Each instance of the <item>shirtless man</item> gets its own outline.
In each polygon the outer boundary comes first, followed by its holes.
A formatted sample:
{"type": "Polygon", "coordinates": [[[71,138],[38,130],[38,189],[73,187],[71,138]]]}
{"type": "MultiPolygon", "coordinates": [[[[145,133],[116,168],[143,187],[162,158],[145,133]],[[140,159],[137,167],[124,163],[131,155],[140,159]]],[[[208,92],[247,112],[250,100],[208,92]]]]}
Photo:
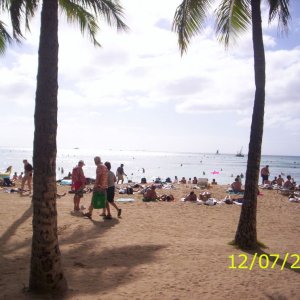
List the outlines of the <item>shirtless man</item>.
{"type": "Polygon", "coordinates": [[[233,192],[239,192],[243,191],[242,189],[242,185],[240,181],[238,179],[237,177],[235,180],[236,181],[231,184],[231,189],[232,187],[233,192]]]}
{"type": "Polygon", "coordinates": [[[282,187],[282,186],[284,182],[284,179],[280,176],[282,175],[278,175],[277,181],[277,185],[281,187],[282,187]]]}
{"type": "Polygon", "coordinates": [[[266,165],[265,167],[261,169],[262,184],[266,183],[265,182],[266,180],[267,182],[270,174],[269,169],[269,165],[266,165]]]}
{"type": "Polygon", "coordinates": [[[156,188],[153,184],[152,186],[148,188],[144,195],[144,201],[148,202],[151,201],[156,201],[158,198],[157,193],[156,195],[155,188],[156,188]]]}
{"type": "Polygon", "coordinates": [[[294,185],[291,180],[291,176],[289,174],[287,177],[287,181],[284,183],[283,188],[286,189],[290,190],[294,189],[294,185]]]}

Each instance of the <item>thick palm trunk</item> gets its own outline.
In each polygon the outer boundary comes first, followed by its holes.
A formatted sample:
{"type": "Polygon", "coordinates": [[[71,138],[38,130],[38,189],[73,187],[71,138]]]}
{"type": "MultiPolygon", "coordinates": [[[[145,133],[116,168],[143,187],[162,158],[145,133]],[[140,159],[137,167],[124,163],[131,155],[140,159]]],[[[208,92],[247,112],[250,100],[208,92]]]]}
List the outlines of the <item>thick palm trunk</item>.
{"type": "Polygon", "coordinates": [[[265,60],[263,40],[261,20],[260,0],[251,0],[252,16],[252,31],[253,37],[254,59],[255,83],[256,87],[254,104],[250,137],[248,158],[246,176],[244,200],[246,200],[242,206],[240,218],[235,238],[236,244],[242,248],[255,249],[257,245],[256,214],[257,208],[257,198],[260,162],[261,156],[261,149],[263,132],[265,97],[265,60]]]}
{"type": "Polygon", "coordinates": [[[34,147],[33,160],[34,167],[33,190],[33,232],[30,277],[29,290],[33,292],[46,293],[61,293],[67,289],[67,284],[63,272],[61,264],[61,257],[58,242],[57,231],[56,188],[56,155],[57,149],[56,145],[57,123],[57,101],[58,85],[57,81],[58,65],[58,0],[44,0],[41,15],[41,26],[39,50],[39,57],[37,81],[35,117],[34,147]]]}

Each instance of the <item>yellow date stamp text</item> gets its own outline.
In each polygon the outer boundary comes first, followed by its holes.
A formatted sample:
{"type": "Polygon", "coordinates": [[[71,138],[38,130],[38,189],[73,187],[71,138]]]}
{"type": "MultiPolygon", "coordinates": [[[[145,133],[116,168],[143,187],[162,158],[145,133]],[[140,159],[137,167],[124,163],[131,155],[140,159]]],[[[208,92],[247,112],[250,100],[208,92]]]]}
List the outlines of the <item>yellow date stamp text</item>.
{"type": "Polygon", "coordinates": [[[261,269],[271,269],[280,268],[281,271],[285,268],[296,269],[300,269],[300,254],[295,254],[285,253],[284,255],[276,254],[262,254],[254,253],[253,256],[245,254],[241,254],[235,255],[233,254],[228,256],[230,262],[229,269],[246,269],[251,270],[255,267],[261,269]],[[289,263],[288,261],[289,258],[289,263]]]}

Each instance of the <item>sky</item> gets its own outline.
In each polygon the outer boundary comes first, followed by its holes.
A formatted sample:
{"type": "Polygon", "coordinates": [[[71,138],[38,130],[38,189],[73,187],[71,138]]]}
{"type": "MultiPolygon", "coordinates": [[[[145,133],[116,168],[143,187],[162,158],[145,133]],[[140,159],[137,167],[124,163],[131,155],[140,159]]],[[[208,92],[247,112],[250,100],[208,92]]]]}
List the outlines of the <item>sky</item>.
{"type": "MultiPolygon", "coordinates": [[[[221,153],[235,153],[243,147],[243,152],[247,154],[255,89],[251,29],[240,37],[236,43],[227,50],[217,41],[213,24],[208,21],[202,33],[191,40],[187,53],[181,57],[176,34],[171,31],[173,16],[180,1],[168,0],[160,1],[124,0],[120,1],[125,11],[125,22],[131,30],[121,33],[101,22],[98,40],[102,47],[94,47],[87,37],[82,35],[77,25],[67,23],[64,16],[60,13],[59,24],[59,62],[58,121],[57,144],[59,149],[74,148],[96,149],[101,154],[101,149],[146,150],[214,153],[217,149],[221,153]]],[[[266,62],[266,95],[265,118],[262,154],[279,155],[300,155],[300,3],[296,0],[290,0],[291,19],[288,36],[278,34],[276,20],[268,26],[266,10],[263,6],[263,27],[266,62]]],[[[0,147],[33,147],[34,113],[40,20],[39,11],[31,22],[31,28],[22,44],[9,46],[5,54],[0,57],[0,94],[2,129],[0,147]]],[[[8,23],[7,15],[0,18],[8,23]]]]}

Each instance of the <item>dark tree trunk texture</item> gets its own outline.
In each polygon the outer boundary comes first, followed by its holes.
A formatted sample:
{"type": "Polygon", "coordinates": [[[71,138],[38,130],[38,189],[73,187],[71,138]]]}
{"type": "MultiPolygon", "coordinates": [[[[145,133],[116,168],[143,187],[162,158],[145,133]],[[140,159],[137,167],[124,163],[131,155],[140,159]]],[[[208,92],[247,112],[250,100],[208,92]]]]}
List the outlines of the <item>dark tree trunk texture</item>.
{"type": "Polygon", "coordinates": [[[235,238],[235,243],[240,247],[246,249],[253,249],[257,248],[257,231],[256,226],[257,200],[259,173],[261,154],[261,149],[263,134],[264,117],[265,95],[265,57],[262,30],[261,19],[260,0],[251,0],[252,16],[252,26],[254,57],[255,87],[256,86],[251,128],[249,147],[247,166],[244,199],[246,200],[242,206],[240,218],[235,238]]]}
{"type": "Polygon", "coordinates": [[[61,256],[58,243],[57,231],[56,186],[56,160],[57,148],[56,144],[57,126],[57,102],[58,84],[57,80],[58,72],[58,0],[44,0],[41,15],[41,22],[37,84],[35,114],[34,118],[35,124],[33,158],[34,171],[33,186],[33,231],[29,291],[36,293],[61,293],[67,290],[67,283],[63,273],[61,262],[61,256]]]}

